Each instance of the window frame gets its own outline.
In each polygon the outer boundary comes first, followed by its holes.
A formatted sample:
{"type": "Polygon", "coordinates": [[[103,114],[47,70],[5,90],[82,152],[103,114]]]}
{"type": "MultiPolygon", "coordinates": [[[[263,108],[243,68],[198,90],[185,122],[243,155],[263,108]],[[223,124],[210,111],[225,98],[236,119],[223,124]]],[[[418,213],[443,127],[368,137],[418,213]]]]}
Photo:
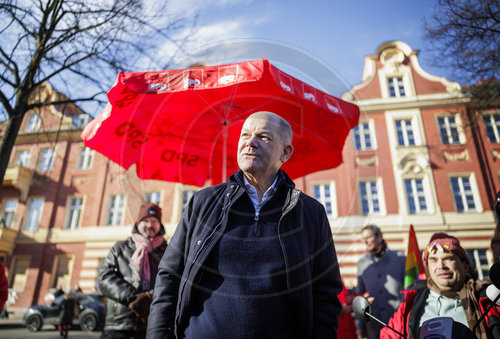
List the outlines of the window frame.
{"type": "Polygon", "coordinates": [[[27,205],[27,209],[25,221],[23,229],[24,231],[35,232],[39,229],[40,221],[43,214],[43,209],[45,201],[45,197],[34,197],[30,198],[27,205]],[[29,225],[31,224],[29,224],[32,220],[30,216],[32,212],[32,204],[36,201],[41,201],[41,206],[40,206],[38,211],[38,215],[36,219],[36,224],[34,228],[29,225]]]}
{"type": "Polygon", "coordinates": [[[397,145],[401,147],[410,147],[415,146],[417,145],[417,141],[414,124],[413,117],[398,117],[393,119],[396,141],[397,145]],[[410,122],[410,129],[408,129],[406,123],[403,125],[401,125],[401,128],[403,140],[403,144],[400,143],[400,139],[398,131],[398,127],[397,124],[401,121],[410,122]],[[410,131],[412,135],[412,139],[413,143],[410,143],[409,134],[410,131]]]}
{"type": "Polygon", "coordinates": [[[55,148],[53,147],[46,147],[48,148],[43,148],[40,153],[40,159],[38,164],[37,169],[40,172],[47,172],[51,170],[52,170],[54,162],[55,154],[55,148]],[[51,151],[51,155],[50,153],[48,160],[46,155],[49,150],[51,151]]]}
{"type": "Polygon", "coordinates": [[[29,115],[26,126],[24,130],[26,132],[35,132],[39,130],[41,125],[41,115],[38,113],[33,113],[29,115]],[[37,117],[36,119],[34,118],[37,117]]]}
{"type": "Polygon", "coordinates": [[[145,204],[149,203],[153,203],[159,206],[161,206],[162,196],[162,192],[160,191],[150,191],[145,193],[144,194],[144,202],[145,204]],[[150,198],[152,197],[155,197],[155,199],[150,198]]]}
{"type": "Polygon", "coordinates": [[[336,192],[336,188],[335,181],[326,181],[324,182],[315,182],[311,183],[312,194],[314,198],[322,204],[325,208],[326,213],[328,217],[335,218],[338,216],[337,203],[336,192]],[[327,186],[329,190],[329,197],[326,197],[325,190],[327,186]],[[319,197],[316,194],[316,187],[320,187],[319,197]],[[331,204],[329,209],[327,203],[331,204]]]}
{"type": "Polygon", "coordinates": [[[492,264],[488,258],[488,249],[480,248],[475,248],[473,249],[466,249],[467,254],[470,260],[472,265],[475,269],[478,275],[478,279],[481,280],[489,279],[490,266],[492,264]],[[487,262],[482,262],[481,258],[482,259],[487,262]]]}
{"type": "MultiPolygon", "coordinates": [[[[475,178],[474,173],[463,173],[455,174],[449,173],[448,179],[450,190],[454,205],[455,211],[458,213],[477,213],[482,211],[482,207],[480,202],[475,178]],[[452,180],[458,178],[462,179],[466,177],[469,181],[470,189],[470,195],[474,204],[474,209],[469,209],[467,202],[467,196],[461,196],[461,202],[464,208],[463,210],[459,210],[458,206],[455,192],[453,188],[453,184],[452,180]]],[[[462,182],[458,182],[462,189],[463,189],[463,180],[461,180],[462,182]]]]}
{"type": "Polygon", "coordinates": [[[82,114],[76,114],[71,116],[71,127],[69,127],[73,130],[83,129],[88,122],[90,121],[90,117],[89,115],[85,113],[80,113],[82,114]]]}
{"type": "Polygon", "coordinates": [[[484,123],[485,133],[487,138],[490,143],[500,143],[500,117],[500,113],[496,112],[497,113],[492,113],[484,114],[483,117],[483,125],[484,123]],[[494,139],[496,140],[491,140],[490,135],[488,132],[489,127],[493,133],[494,139]],[[493,123],[491,126],[491,120],[495,118],[493,117],[498,117],[499,121],[493,121],[493,123]],[[490,120],[489,124],[486,120],[487,116],[490,120]]]}
{"type": "Polygon", "coordinates": [[[404,75],[388,75],[390,76],[386,76],[386,82],[388,97],[393,98],[403,98],[407,97],[408,90],[407,89],[405,83],[404,75]],[[391,87],[394,91],[394,95],[391,95],[391,87]],[[401,88],[402,86],[402,91],[403,93],[401,95],[401,88]]]}
{"type": "Polygon", "coordinates": [[[86,170],[91,168],[93,163],[94,154],[94,150],[91,149],[85,146],[81,146],[80,148],[79,157],[78,155],[77,169],[82,170],[86,170]]]}
{"type": "Polygon", "coordinates": [[[436,115],[436,122],[439,136],[440,140],[443,145],[456,145],[465,143],[465,137],[463,133],[462,125],[461,120],[459,114],[453,114],[440,114],[436,115]],[[451,122],[448,120],[453,117],[454,121],[455,127],[453,127],[451,122]],[[453,140],[454,132],[452,129],[456,129],[455,133],[457,140],[453,140]],[[444,127],[440,123],[440,119],[444,119],[444,127]],[[443,127],[447,135],[443,135],[443,127]]]}
{"type": "MultiPolygon", "coordinates": [[[[357,189],[360,214],[364,216],[382,216],[386,214],[385,203],[381,178],[374,179],[370,178],[362,178],[357,181],[357,189]],[[364,199],[362,194],[361,184],[365,184],[370,183],[370,190],[372,190],[372,183],[376,189],[376,193],[378,201],[378,211],[374,211],[374,203],[373,199],[364,199]],[[368,210],[365,214],[363,200],[367,200],[368,210]]],[[[366,198],[373,196],[373,194],[367,194],[366,198]]]]}
{"type": "Polygon", "coordinates": [[[81,224],[81,220],[83,213],[84,206],[85,200],[83,196],[69,196],[67,199],[66,211],[67,210],[65,223],[64,226],[64,230],[74,230],[79,228],[81,224]],[[72,202],[76,200],[80,200],[80,206],[72,206],[72,202]],[[75,213],[77,213],[76,222],[76,226],[75,223],[75,213]]]}
{"type": "Polygon", "coordinates": [[[431,207],[429,203],[429,194],[426,179],[425,177],[408,177],[403,179],[403,187],[406,198],[406,202],[408,210],[408,214],[413,215],[420,215],[427,214],[431,213],[431,207]],[[407,181],[411,181],[411,186],[414,191],[417,187],[415,181],[419,180],[422,188],[421,194],[418,194],[418,189],[416,192],[412,192],[412,196],[411,198],[409,194],[407,188],[407,181]],[[421,210],[421,207],[419,201],[420,196],[424,198],[425,210],[421,210]],[[413,203],[416,211],[412,212],[411,207],[410,198],[413,199],[413,203]]]}
{"type": "Polygon", "coordinates": [[[31,266],[31,256],[29,255],[14,255],[11,263],[8,278],[8,282],[9,290],[12,290],[18,292],[22,292],[24,291],[26,287],[29,274],[29,270],[31,266]],[[24,275],[26,278],[22,287],[23,288],[15,288],[14,285],[16,281],[17,272],[16,268],[18,267],[18,262],[21,260],[27,260],[28,262],[24,275]]]}
{"type": "Polygon", "coordinates": [[[180,197],[181,209],[181,214],[183,213],[185,208],[187,204],[194,194],[198,191],[197,189],[187,188],[183,188],[181,191],[180,197]]]}
{"type": "Polygon", "coordinates": [[[112,194],[109,199],[108,215],[106,221],[106,226],[118,226],[122,225],[124,219],[126,207],[126,203],[127,199],[125,194],[112,194]],[[121,206],[114,206],[114,198],[121,197],[121,206]]]}
{"type": "Polygon", "coordinates": [[[26,167],[30,167],[29,166],[31,155],[31,150],[29,149],[21,149],[16,152],[16,156],[15,165],[26,167]],[[22,156],[25,154],[27,154],[27,156],[22,156]]]}
{"type": "Polygon", "coordinates": [[[58,254],[54,256],[53,263],[50,280],[50,285],[49,283],[50,288],[59,289],[57,288],[61,287],[65,290],[71,287],[71,283],[73,272],[75,256],[70,254],[58,254]],[[68,260],[67,267],[68,272],[67,276],[68,283],[62,287],[58,280],[59,277],[58,272],[59,264],[63,260],[68,260]]]}
{"type": "Polygon", "coordinates": [[[358,151],[365,151],[376,150],[377,146],[374,128],[374,123],[372,119],[364,121],[360,121],[353,130],[352,136],[354,149],[358,151]],[[370,144],[371,142],[371,147],[366,147],[366,137],[368,137],[370,144]],[[360,131],[359,125],[366,125],[369,127],[360,131]],[[358,149],[356,136],[359,136],[360,144],[358,149]]]}
{"type": "Polygon", "coordinates": [[[11,228],[16,216],[16,211],[19,204],[19,200],[17,199],[6,199],[3,201],[2,208],[2,218],[4,222],[5,227],[7,228],[11,228]],[[9,202],[11,202],[14,201],[15,203],[15,207],[10,211],[6,211],[7,206],[9,202]]]}

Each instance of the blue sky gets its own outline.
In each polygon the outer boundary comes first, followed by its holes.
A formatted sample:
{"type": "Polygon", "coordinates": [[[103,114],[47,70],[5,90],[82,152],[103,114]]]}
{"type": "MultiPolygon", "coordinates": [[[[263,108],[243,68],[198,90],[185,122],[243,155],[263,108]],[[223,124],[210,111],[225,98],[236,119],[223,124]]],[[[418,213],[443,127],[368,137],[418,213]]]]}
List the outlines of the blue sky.
{"type": "MultiPolygon", "coordinates": [[[[431,64],[429,44],[424,38],[423,17],[431,18],[436,1],[426,0],[415,1],[393,0],[350,0],[292,1],[232,0],[185,0],[170,2],[172,12],[190,16],[198,14],[196,30],[185,47],[185,51],[177,53],[176,57],[179,66],[187,66],[187,55],[196,55],[188,61],[209,61],[209,63],[226,63],[236,61],[226,54],[218,56],[214,59],[204,59],[198,55],[206,49],[219,50],[218,45],[236,42],[263,42],[265,46],[276,45],[280,56],[271,53],[265,48],[254,48],[247,58],[265,57],[278,62],[277,66],[293,73],[293,68],[299,68],[295,75],[299,77],[301,71],[306,74],[304,80],[311,76],[305,61],[287,69],[287,50],[294,50],[300,52],[321,63],[340,79],[345,89],[361,82],[364,59],[366,55],[374,54],[378,46],[384,42],[392,40],[400,40],[408,44],[411,48],[420,50],[419,60],[423,69],[432,74],[446,77],[453,81],[451,72],[431,64]]],[[[343,88],[325,88],[335,95],[340,95],[343,88]]],[[[165,50],[172,51],[171,46],[165,46],[165,50]]],[[[244,53],[237,56],[244,59],[244,53]]]]}

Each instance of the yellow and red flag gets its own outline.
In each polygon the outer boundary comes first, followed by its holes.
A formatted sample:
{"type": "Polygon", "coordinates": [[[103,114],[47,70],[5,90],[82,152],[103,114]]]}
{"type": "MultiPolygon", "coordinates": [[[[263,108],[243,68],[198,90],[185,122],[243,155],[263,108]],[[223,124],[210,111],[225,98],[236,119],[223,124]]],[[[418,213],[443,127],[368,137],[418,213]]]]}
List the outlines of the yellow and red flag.
{"type": "Polygon", "coordinates": [[[421,253],[418,244],[413,225],[410,225],[407,254],[406,257],[406,262],[404,282],[404,288],[406,289],[411,285],[417,280],[426,279],[425,275],[421,253]]]}

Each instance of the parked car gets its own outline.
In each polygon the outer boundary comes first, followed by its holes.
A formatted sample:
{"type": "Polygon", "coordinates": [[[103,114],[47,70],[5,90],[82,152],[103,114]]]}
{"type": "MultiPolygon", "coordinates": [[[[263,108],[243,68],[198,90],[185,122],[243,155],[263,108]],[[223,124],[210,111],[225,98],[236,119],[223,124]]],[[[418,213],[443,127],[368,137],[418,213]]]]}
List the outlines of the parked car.
{"type": "MultiPolygon", "coordinates": [[[[75,313],[72,323],[73,326],[78,326],[83,330],[90,332],[100,328],[104,325],[105,315],[105,304],[103,295],[91,294],[77,294],[78,312],[75,313]]],[[[33,332],[39,331],[44,324],[53,325],[58,325],[59,319],[59,307],[63,300],[64,295],[56,297],[52,303],[47,305],[33,305],[24,314],[23,322],[27,329],[33,332]]]]}

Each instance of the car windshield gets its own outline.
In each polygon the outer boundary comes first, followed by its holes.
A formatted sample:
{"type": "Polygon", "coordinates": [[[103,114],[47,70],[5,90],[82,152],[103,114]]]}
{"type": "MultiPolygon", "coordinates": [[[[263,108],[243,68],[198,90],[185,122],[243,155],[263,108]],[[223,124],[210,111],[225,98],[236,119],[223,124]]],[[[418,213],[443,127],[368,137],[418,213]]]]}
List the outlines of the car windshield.
{"type": "Polygon", "coordinates": [[[55,306],[57,306],[61,304],[64,298],[64,295],[59,295],[61,296],[56,297],[52,302],[51,304],[55,306]]]}

